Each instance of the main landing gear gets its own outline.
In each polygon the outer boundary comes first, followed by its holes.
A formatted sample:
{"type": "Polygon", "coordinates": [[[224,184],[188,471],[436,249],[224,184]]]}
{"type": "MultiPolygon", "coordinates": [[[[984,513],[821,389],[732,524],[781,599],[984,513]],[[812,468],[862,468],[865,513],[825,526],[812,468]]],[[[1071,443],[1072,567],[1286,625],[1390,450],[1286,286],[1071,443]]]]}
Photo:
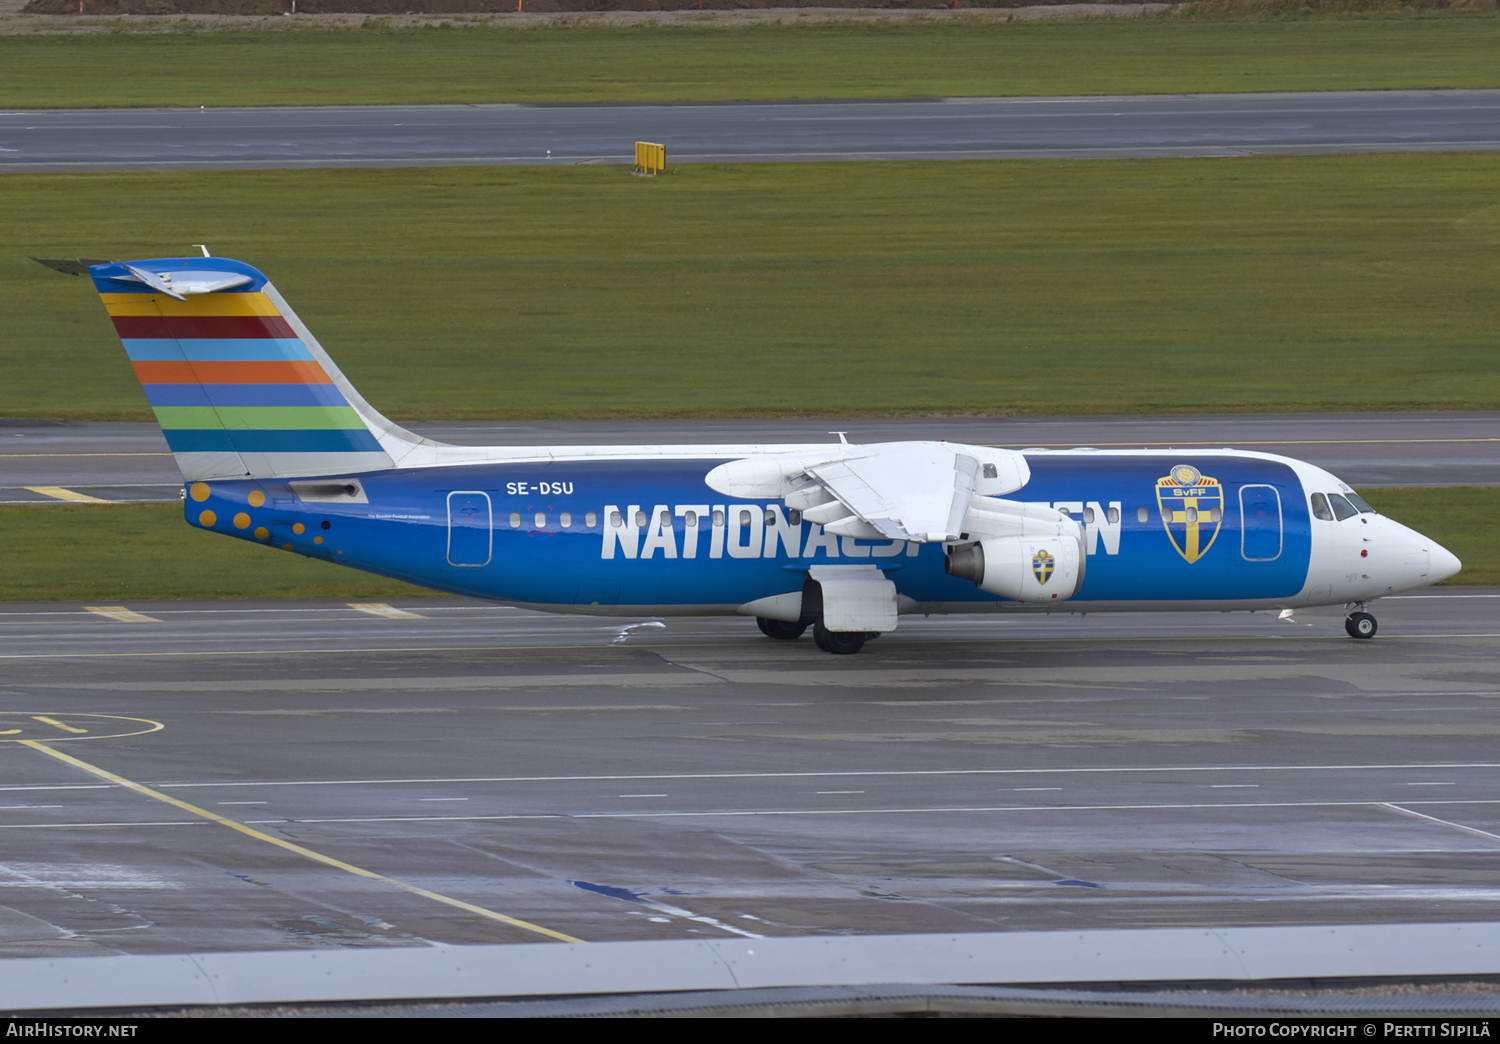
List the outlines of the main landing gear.
{"type": "Polygon", "coordinates": [[[848,632],[827,630],[820,622],[814,624],[813,630],[814,642],[820,650],[833,654],[857,654],[866,642],[879,636],[879,632],[848,632]]]}
{"type": "Polygon", "coordinates": [[[757,623],[761,632],[768,637],[780,640],[797,640],[806,631],[808,624],[789,622],[761,617],[756,617],[757,623]]]}
{"type": "MultiPolygon", "coordinates": [[[[845,655],[858,653],[866,642],[878,636],[878,632],[837,632],[828,630],[820,622],[812,625],[814,642],[820,650],[828,653],[845,655]]],[[[808,627],[806,623],[793,623],[765,618],[757,617],[757,623],[762,633],[768,637],[780,640],[795,640],[805,633],[808,627]]]]}
{"type": "Polygon", "coordinates": [[[1350,637],[1358,639],[1371,639],[1376,635],[1378,627],[1377,620],[1373,615],[1362,611],[1352,613],[1345,619],[1345,628],[1350,637]]]}

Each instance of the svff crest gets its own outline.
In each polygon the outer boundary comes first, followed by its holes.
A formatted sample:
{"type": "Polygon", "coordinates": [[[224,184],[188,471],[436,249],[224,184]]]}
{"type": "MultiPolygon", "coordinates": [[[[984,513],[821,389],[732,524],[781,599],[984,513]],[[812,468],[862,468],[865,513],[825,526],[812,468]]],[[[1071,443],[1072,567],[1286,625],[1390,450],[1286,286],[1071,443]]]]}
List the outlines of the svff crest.
{"type": "Polygon", "coordinates": [[[1222,523],[1224,504],[1223,488],[1217,479],[1205,476],[1196,468],[1186,463],[1173,466],[1168,476],[1159,479],[1156,484],[1156,495],[1162,522],[1175,549],[1190,564],[1196,562],[1208,552],[1217,536],[1222,523]]]}

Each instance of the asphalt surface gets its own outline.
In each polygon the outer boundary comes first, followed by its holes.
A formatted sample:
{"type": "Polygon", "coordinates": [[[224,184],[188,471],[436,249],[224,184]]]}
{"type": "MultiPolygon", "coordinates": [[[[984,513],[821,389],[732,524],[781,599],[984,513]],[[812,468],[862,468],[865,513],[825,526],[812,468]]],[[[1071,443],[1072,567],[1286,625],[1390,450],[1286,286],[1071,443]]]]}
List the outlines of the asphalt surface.
{"type": "MultiPolygon", "coordinates": [[[[554,421],[409,423],[411,429],[427,437],[467,445],[532,445],[817,442],[833,438],[831,431],[846,430],[850,440],[867,442],[934,439],[1025,448],[1232,447],[1280,454],[1317,463],[1356,487],[1500,485],[1500,412],[1433,413],[1027,418],[913,418],[686,421],[554,421]]],[[[58,495],[36,491],[47,488],[112,501],[177,501],[183,484],[160,430],[153,424],[0,420],[0,502],[58,502],[58,495]]]]}
{"type": "MultiPolygon", "coordinates": [[[[0,608],[0,886],[0,957],[539,941],[561,934],[588,940],[1256,924],[1490,920],[1500,892],[1500,761],[1493,756],[1500,590],[1472,588],[1381,601],[1375,642],[1348,640],[1337,616],[1181,615],[1021,619],[911,619],[852,659],[761,638],[749,620],[608,621],[552,617],[446,598],[375,609],[328,603],[134,603],[108,615],[65,603],[0,608]]],[[[1498,147],[1500,92],[665,106],[0,113],[0,171],[548,162],[626,161],[635,138],[666,141],[671,161],[1057,155],[1216,155],[1498,147]]],[[[1500,413],[1214,417],[413,424],[424,435],[461,443],[531,444],[816,441],[844,429],[855,442],[931,437],[1014,446],[1238,446],[1311,459],[1358,486],[1496,484],[1500,413]]],[[[113,500],[176,500],[181,481],[155,425],[0,422],[0,501],[59,501],[36,487],[113,500]]]]}
{"type": "Polygon", "coordinates": [[[671,163],[772,161],[1032,157],[1214,156],[1412,151],[1492,150],[1500,147],[1500,90],[1098,97],[918,99],[909,101],[781,102],[719,104],[402,106],[200,109],[31,110],[0,112],[0,170],[22,171],[195,169],[631,162],[637,139],[663,143],[671,163]]]}
{"type": "Polygon", "coordinates": [[[1366,643],[1345,638],[1336,616],[1278,621],[1266,614],[913,619],[849,659],[762,638],[749,620],[614,621],[548,616],[448,599],[409,602],[384,615],[332,603],[131,603],[125,620],[65,604],[6,605],[0,612],[0,957],[544,941],[558,934],[589,940],[1180,926],[1490,920],[1500,893],[1500,761],[1495,758],[1500,589],[1464,589],[1380,601],[1381,636],[1366,643]]]}

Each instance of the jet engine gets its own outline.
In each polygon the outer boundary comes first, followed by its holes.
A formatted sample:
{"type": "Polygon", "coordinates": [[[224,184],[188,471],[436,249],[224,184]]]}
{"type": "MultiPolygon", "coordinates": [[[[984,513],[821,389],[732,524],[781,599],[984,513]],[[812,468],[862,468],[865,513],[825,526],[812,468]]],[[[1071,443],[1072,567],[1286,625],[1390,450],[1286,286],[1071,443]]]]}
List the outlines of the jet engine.
{"type": "Polygon", "coordinates": [[[1058,526],[1059,531],[1051,536],[1012,536],[987,538],[952,548],[944,561],[947,574],[975,583],[982,590],[1013,600],[1031,604],[1061,602],[1073,596],[1082,585],[1086,561],[1081,540],[1058,526]]]}

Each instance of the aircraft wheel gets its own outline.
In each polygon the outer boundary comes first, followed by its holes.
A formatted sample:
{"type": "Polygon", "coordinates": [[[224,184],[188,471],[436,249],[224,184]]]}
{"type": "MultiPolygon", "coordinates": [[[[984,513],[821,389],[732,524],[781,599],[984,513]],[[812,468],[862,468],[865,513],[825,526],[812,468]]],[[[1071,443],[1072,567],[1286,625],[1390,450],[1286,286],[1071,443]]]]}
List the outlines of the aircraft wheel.
{"type": "Polygon", "coordinates": [[[859,652],[867,638],[866,632],[836,632],[828,630],[820,623],[815,623],[814,628],[814,641],[822,651],[833,654],[853,654],[859,652]]]}
{"type": "Polygon", "coordinates": [[[1361,612],[1350,614],[1346,619],[1345,624],[1346,632],[1352,637],[1358,639],[1371,639],[1376,635],[1378,626],[1376,619],[1373,615],[1361,612]]]}
{"type": "Polygon", "coordinates": [[[794,623],[761,617],[757,617],[756,621],[761,632],[767,637],[782,640],[795,640],[801,637],[806,630],[808,625],[804,623],[794,623]]]}

